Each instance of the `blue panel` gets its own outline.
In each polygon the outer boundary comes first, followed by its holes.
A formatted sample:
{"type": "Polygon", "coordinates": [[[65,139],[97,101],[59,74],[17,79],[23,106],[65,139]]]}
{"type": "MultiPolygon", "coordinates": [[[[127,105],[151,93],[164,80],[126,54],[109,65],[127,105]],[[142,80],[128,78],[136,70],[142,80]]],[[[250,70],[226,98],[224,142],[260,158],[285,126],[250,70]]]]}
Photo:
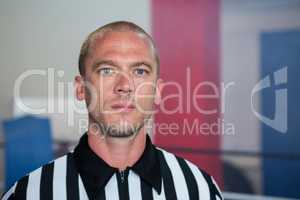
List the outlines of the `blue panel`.
{"type": "MultiPolygon", "coordinates": [[[[271,32],[261,34],[261,79],[269,76],[270,80],[271,86],[261,91],[261,114],[269,119],[273,119],[279,116],[284,116],[284,103],[274,100],[280,96],[284,98],[284,92],[287,92],[287,131],[282,131],[276,130],[272,126],[261,123],[262,135],[262,145],[263,153],[270,156],[264,158],[263,163],[264,193],[270,195],[293,197],[300,198],[300,162],[299,158],[300,152],[300,103],[300,85],[298,80],[300,79],[300,30],[293,31],[271,32]],[[287,65],[287,82],[278,83],[278,79],[274,73],[287,65]],[[275,108],[278,103],[277,111],[275,108]]],[[[277,124],[284,124],[284,119],[277,122],[277,124]]]]}
{"type": "Polygon", "coordinates": [[[5,177],[6,178],[5,183],[6,189],[10,187],[14,182],[18,180],[29,172],[35,169],[53,159],[51,132],[50,126],[49,119],[45,119],[37,118],[30,116],[26,116],[28,117],[24,117],[12,120],[6,121],[3,123],[4,127],[5,137],[5,166],[6,170],[5,177]]]}

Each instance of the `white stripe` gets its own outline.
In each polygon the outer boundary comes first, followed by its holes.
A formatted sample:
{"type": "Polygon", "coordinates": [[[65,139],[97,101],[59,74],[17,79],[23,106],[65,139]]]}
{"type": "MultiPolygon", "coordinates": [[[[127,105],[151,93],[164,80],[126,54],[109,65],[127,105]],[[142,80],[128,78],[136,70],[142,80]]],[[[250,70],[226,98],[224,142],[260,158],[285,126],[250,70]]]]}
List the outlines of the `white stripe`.
{"type": "Polygon", "coordinates": [[[170,168],[174,183],[174,185],[178,200],[179,199],[184,199],[188,200],[189,198],[188,190],[184,175],[176,158],[174,155],[163,150],[162,151],[164,156],[169,167],[170,168]]]}
{"type": "Polygon", "coordinates": [[[110,179],[105,188],[105,192],[106,200],[118,200],[119,198],[118,187],[116,174],[114,174],[110,179]]]}
{"type": "Polygon", "coordinates": [[[26,199],[29,200],[39,200],[40,198],[40,188],[41,170],[43,168],[40,168],[30,173],[28,181],[28,183],[26,195],[26,199]]]}
{"type": "Polygon", "coordinates": [[[210,195],[209,188],[208,184],[200,171],[196,166],[187,160],[186,161],[186,162],[190,168],[193,174],[194,175],[198,185],[199,195],[199,199],[210,199],[210,195]]]}
{"type": "Polygon", "coordinates": [[[53,183],[53,199],[66,200],[66,168],[67,156],[64,156],[60,158],[56,160],[55,160],[54,164],[53,183]]]}
{"type": "Polygon", "coordinates": [[[88,197],[85,189],[81,178],[79,174],[78,178],[79,188],[79,196],[80,198],[78,199],[83,200],[88,200],[88,197]]]}
{"type": "Polygon", "coordinates": [[[133,172],[134,171],[129,171],[128,179],[129,195],[129,199],[134,200],[142,199],[141,188],[141,182],[140,177],[133,172]]]}
{"type": "Polygon", "coordinates": [[[11,195],[12,194],[14,193],[17,183],[17,181],[5,194],[2,198],[2,200],[7,200],[11,195]]]}
{"type": "Polygon", "coordinates": [[[152,189],[153,197],[154,200],[164,200],[167,198],[165,197],[164,184],[162,180],[162,187],[161,185],[162,188],[160,196],[154,188],[152,189]]]}

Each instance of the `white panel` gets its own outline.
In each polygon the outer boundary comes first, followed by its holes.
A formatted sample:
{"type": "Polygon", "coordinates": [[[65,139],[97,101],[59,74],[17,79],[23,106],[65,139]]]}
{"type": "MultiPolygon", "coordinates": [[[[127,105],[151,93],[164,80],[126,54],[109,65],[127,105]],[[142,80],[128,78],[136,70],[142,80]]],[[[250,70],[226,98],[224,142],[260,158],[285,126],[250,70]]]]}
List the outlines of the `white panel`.
{"type": "Polygon", "coordinates": [[[54,165],[53,180],[53,199],[57,199],[66,200],[67,196],[66,191],[66,172],[67,156],[64,156],[56,160],[55,161],[54,165]]]}
{"type": "Polygon", "coordinates": [[[152,189],[153,199],[156,200],[165,200],[166,199],[165,194],[164,187],[164,183],[162,180],[162,186],[161,184],[162,189],[161,187],[161,192],[159,195],[157,192],[153,187],[152,189]]]}
{"type": "Polygon", "coordinates": [[[88,197],[84,186],[81,178],[79,174],[78,178],[79,186],[79,199],[82,200],[88,200],[88,197]]]}
{"type": "Polygon", "coordinates": [[[186,184],[184,175],[175,156],[174,155],[163,150],[162,151],[164,156],[169,167],[171,171],[172,176],[174,183],[174,185],[178,200],[179,199],[189,199],[187,184],[186,184]]]}
{"type": "Polygon", "coordinates": [[[191,170],[197,181],[199,192],[199,199],[208,199],[210,198],[210,194],[209,187],[203,175],[200,171],[195,165],[188,161],[187,162],[187,163],[191,170]]]}
{"type": "Polygon", "coordinates": [[[128,180],[129,193],[129,197],[131,200],[142,199],[141,185],[141,181],[139,176],[132,171],[129,171],[128,180]]]}
{"type": "Polygon", "coordinates": [[[115,173],[110,179],[106,186],[105,187],[105,194],[106,200],[119,200],[119,196],[118,187],[117,177],[115,173]]]}
{"type": "Polygon", "coordinates": [[[40,198],[40,187],[41,173],[41,169],[43,168],[39,168],[31,173],[30,174],[28,181],[28,183],[26,195],[26,199],[35,200],[39,200],[40,198]]]}

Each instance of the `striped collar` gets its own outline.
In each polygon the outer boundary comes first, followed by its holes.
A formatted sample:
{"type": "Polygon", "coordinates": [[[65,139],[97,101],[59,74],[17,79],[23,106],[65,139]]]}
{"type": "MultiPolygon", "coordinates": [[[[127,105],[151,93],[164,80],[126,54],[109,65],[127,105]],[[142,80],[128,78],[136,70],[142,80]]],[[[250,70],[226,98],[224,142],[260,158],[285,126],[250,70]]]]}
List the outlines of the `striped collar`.
{"type": "MultiPolygon", "coordinates": [[[[92,196],[96,195],[97,191],[104,188],[111,177],[115,173],[119,171],[118,169],[110,166],[101,158],[94,153],[88,144],[88,136],[86,132],[81,138],[73,153],[76,167],[81,177],[86,189],[89,196],[92,195],[92,196]]],[[[161,190],[162,180],[161,176],[160,163],[156,147],[152,143],[150,138],[147,133],[146,144],[145,149],[142,155],[136,163],[131,167],[129,167],[125,170],[132,170],[142,178],[146,182],[149,184],[160,194],[161,190]]]]}

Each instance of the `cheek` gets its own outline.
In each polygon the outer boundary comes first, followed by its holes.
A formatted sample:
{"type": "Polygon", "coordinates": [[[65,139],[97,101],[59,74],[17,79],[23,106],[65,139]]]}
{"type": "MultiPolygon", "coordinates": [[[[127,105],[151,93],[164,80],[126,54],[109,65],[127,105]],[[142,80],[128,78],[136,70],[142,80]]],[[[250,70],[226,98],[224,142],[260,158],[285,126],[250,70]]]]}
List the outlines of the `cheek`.
{"type": "Polygon", "coordinates": [[[99,80],[94,80],[89,88],[90,93],[93,101],[96,105],[102,107],[102,108],[105,107],[105,104],[110,102],[110,97],[112,94],[113,82],[111,81],[102,81],[98,79],[99,80]]]}
{"type": "Polygon", "coordinates": [[[153,87],[152,83],[148,83],[150,84],[145,84],[138,86],[135,94],[136,102],[140,104],[142,106],[152,106],[155,96],[155,89],[153,87]]]}
{"type": "Polygon", "coordinates": [[[149,95],[154,95],[154,92],[156,87],[155,83],[151,80],[152,81],[139,80],[138,81],[134,81],[135,83],[135,94],[138,95],[146,95],[151,96],[149,95]]]}

